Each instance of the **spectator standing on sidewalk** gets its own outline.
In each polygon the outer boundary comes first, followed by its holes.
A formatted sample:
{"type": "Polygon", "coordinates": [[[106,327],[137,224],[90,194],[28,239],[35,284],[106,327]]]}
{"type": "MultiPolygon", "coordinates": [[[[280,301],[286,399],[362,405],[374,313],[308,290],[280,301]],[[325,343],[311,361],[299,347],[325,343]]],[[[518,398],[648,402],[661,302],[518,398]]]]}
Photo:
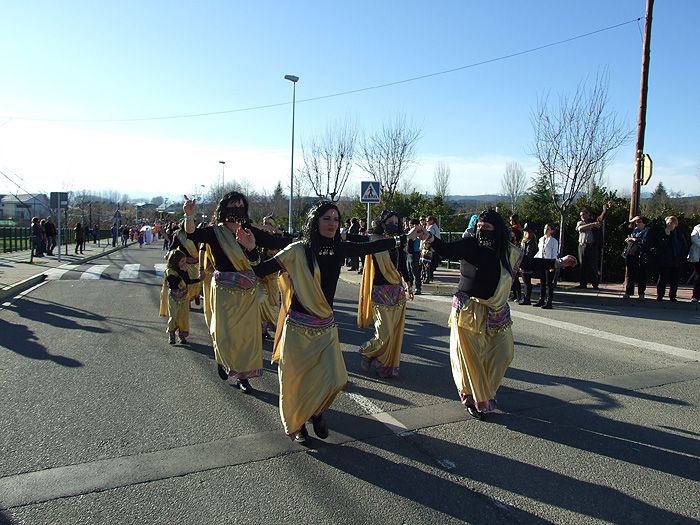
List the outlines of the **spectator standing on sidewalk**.
{"type": "MultiPolygon", "coordinates": [[[[629,223],[635,225],[632,231],[625,240],[626,244],[622,254],[625,260],[626,272],[627,277],[625,291],[623,298],[628,299],[634,294],[635,282],[637,285],[639,299],[644,299],[647,281],[648,244],[650,231],[647,218],[643,216],[635,216],[629,223]]],[[[624,228],[624,223],[620,226],[624,228]]]]}
{"type": "Polygon", "coordinates": [[[112,228],[111,226],[112,243],[112,247],[116,247],[116,244],[119,231],[116,223],[113,223],[112,228]]]}
{"type": "MultiPolygon", "coordinates": [[[[420,239],[417,238],[407,243],[407,259],[408,269],[413,275],[415,286],[415,295],[422,295],[421,269],[420,264],[420,239]]],[[[410,230],[420,224],[418,219],[410,219],[408,228],[405,229],[404,233],[408,234],[410,230]]]]}
{"type": "MultiPolygon", "coordinates": [[[[516,247],[520,247],[523,237],[523,231],[519,221],[519,218],[517,214],[512,214],[510,217],[510,242],[516,247]]],[[[509,294],[509,299],[520,302],[522,295],[522,287],[518,275],[517,273],[514,277],[510,295],[509,294]]]]}
{"type": "Polygon", "coordinates": [[[96,223],[93,227],[92,232],[93,244],[97,244],[98,239],[99,235],[99,225],[97,224],[96,223]]]}
{"type": "MultiPolygon", "coordinates": [[[[440,230],[438,225],[434,216],[431,215],[427,217],[426,227],[426,231],[435,238],[441,239],[440,230]]],[[[434,277],[434,271],[439,265],[441,261],[441,257],[433,251],[431,261],[428,268],[428,277],[429,281],[433,281],[434,277]]]]}
{"type": "MultiPolygon", "coordinates": [[[[544,235],[539,239],[537,252],[534,258],[549,259],[556,259],[558,255],[558,240],[553,236],[555,229],[552,224],[546,224],[544,228],[544,235]]],[[[542,270],[540,273],[540,296],[538,302],[532,305],[544,309],[552,309],[554,278],[555,270],[542,270]]]]}
{"type": "Polygon", "coordinates": [[[44,225],[44,233],[46,237],[47,241],[47,255],[53,256],[53,251],[56,246],[57,229],[55,225],[51,216],[48,216],[44,225]]]}
{"type": "MultiPolygon", "coordinates": [[[[521,248],[525,257],[534,258],[538,251],[538,241],[533,227],[530,223],[526,223],[523,228],[523,238],[521,244],[521,248]]],[[[532,277],[534,272],[531,270],[520,269],[520,274],[522,275],[525,286],[525,294],[518,303],[522,305],[531,305],[532,283],[532,277]]]]}
{"type": "Polygon", "coordinates": [[[75,254],[83,254],[84,247],[85,243],[85,233],[83,227],[79,221],[74,228],[76,246],[75,247],[75,254]]]}
{"type": "Polygon", "coordinates": [[[692,294],[691,302],[696,302],[700,301],[700,224],[697,224],[693,229],[690,238],[691,243],[687,260],[690,262],[694,269],[696,278],[692,294]]]}
{"type": "Polygon", "coordinates": [[[687,245],[677,229],[678,224],[678,220],[676,216],[669,216],[665,218],[665,229],[660,232],[654,241],[654,245],[656,257],[656,262],[659,274],[657,284],[656,301],[662,301],[665,294],[667,286],[669,287],[669,300],[673,302],[677,302],[677,292],[679,280],[679,271],[681,262],[687,251],[687,245]]]}
{"type": "Polygon", "coordinates": [[[579,241],[578,252],[580,264],[580,278],[579,285],[575,288],[582,289],[586,289],[589,281],[594,289],[599,289],[599,277],[598,273],[600,248],[597,241],[599,236],[595,233],[600,231],[601,223],[591,219],[591,215],[589,209],[585,209],[580,212],[580,221],[577,222],[576,229],[579,235],[579,241]]]}
{"type": "Polygon", "coordinates": [[[43,257],[44,255],[43,248],[42,250],[44,233],[41,226],[40,221],[38,217],[32,217],[32,228],[33,250],[33,257],[43,257]]]}

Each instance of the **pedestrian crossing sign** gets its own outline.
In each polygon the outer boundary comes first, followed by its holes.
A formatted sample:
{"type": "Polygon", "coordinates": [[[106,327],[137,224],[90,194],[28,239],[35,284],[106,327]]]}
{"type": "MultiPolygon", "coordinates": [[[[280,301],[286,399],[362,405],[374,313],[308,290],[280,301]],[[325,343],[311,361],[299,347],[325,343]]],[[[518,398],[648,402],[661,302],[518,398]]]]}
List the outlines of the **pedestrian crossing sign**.
{"type": "Polygon", "coordinates": [[[380,181],[361,181],[361,186],[360,203],[375,204],[380,202],[380,181]]]}

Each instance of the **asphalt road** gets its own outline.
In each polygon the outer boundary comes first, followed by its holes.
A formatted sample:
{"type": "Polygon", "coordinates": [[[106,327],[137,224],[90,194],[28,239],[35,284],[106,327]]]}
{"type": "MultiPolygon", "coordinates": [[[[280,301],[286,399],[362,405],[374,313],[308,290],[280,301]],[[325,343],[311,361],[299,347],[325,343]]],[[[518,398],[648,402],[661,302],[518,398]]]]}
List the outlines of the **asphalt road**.
{"type": "Polygon", "coordinates": [[[388,380],[361,373],[356,348],[372,334],[355,326],[357,286],[340,283],[335,306],[350,383],[327,414],[332,436],[325,442],[312,438],[307,449],[289,441],[283,433],[278,413],[276,368],[269,363],[271,343],[265,342],[265,376],[253,382],[258,392],[250,397],[218,378],[201,312],[193,309],[190,344],[170,346],[157,307],[163,251],[157,245],[123,250],[56,274],[0,311],[0,524],[288,523],[697,523],[700,517],[700,381],[698,312],[574,306],[548,310],[514,306],[516,355],[499,395],[500,411],[483,422],[469,420],[458,401],[449,368],[447,318],[450,298],[423,296],[409,306],[400,378],[388,380]]]}

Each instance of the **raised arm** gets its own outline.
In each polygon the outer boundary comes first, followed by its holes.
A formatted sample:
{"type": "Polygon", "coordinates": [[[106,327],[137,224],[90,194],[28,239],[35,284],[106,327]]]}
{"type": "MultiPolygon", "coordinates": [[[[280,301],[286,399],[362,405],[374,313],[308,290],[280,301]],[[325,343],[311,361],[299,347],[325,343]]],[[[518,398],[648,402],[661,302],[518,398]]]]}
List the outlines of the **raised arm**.
{"type": "Polygon", "coordinates": [[[368,242],[359,242],[341,241],[341,247],[345,257],[352,257],[363,256],[384,251],[398,247],[403,247],[406,242],[406,235],[402,235],[393,238],[389,238],[368,242]]]}

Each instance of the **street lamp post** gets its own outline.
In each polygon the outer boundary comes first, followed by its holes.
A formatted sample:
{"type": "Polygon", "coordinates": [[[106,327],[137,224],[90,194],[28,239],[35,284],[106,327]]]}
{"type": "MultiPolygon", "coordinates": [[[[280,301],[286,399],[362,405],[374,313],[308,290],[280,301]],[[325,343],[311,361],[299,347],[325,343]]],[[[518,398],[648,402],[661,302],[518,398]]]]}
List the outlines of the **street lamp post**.
{"type": "Polygon", "coordinates": [[[221,185],[223,189],[223,187],[225,183],[225,161],[221,160],[218,162],[222,165],[221,180],[221,185]]]}
{"type": "Polygon", "coordinates": [[[295,93],[296,83],[299,79],[299,77],[294,75],[285,75],[283,78],[293,83],[292,127],[291,150],[290,186],[289,206],[288,217],[288,233],[293,234],[292,219],[293,184],[294,156],[294,139],[295,117],[295,93]]]}

